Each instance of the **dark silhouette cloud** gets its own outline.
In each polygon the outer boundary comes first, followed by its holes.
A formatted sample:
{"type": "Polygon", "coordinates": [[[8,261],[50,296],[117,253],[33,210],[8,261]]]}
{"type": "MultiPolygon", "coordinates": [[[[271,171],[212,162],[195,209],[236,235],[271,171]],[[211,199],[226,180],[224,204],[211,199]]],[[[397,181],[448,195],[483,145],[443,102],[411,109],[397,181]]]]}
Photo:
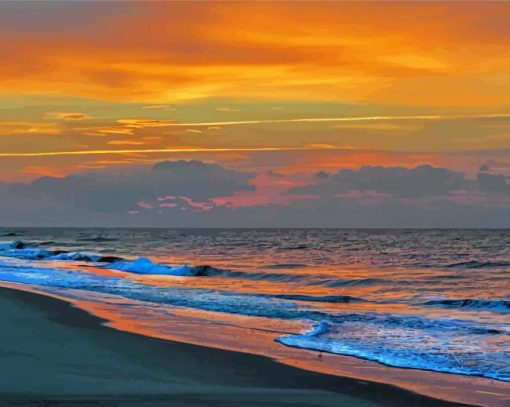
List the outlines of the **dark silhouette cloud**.
{"type": "Polygon", "coordinates": [[[477,185],[480,191],[488,193],[501,193],[510,195],[510,186],[506,182],[506,177],[502,175],[494,175],[489,173],[481,172],[477,174],[477,185]]]}
{"type": "Polygon", "coordinates": [[[184,196],[197,201],[207,201],[212,198],[231,195],[238,191],[250,191],[255,188],[248,182],[255,174],[228,170],[216,164],[208,164],[198,161],[166,161],[156,164],[150,171],[124,174],[91,173],[69,176],[64,178],[42,177],[27,185],[13,185],[9,190],[8,194],[12,197],[26,198],[37,202],[43,200],[51,199],[69,204],[76,208],[112,213],[122,213],[137,207],[139,202],[151,202],[168,195],[177,196],[184,196]]]}
{"type": "Polygon", "coordinates": [[[403,197],[418,197],[432,195],[443,195],[453,190],[466,188],[467,184],[464,173],[451,171],[444,168],[437,168],[427,165],[423,165],[414,168],[366,166],[358,170],[343,169],[328,177],[324,171],[318,173],[316,177],[324,180],[329,178],[329,182],[294,188],[288,192],[299,194],[315,194],[322,195],[326,194],[343,193],[351,191],[371,191],[403,197]]]}
{"type": "Polygon", "coordinates": [[[316,177],[320,179],[325,179],[329,178],[330,174],[326,173],[328,172],[322,171],[320,171],[316,173],[316,177]]]}
{"type": "Polygon", "coordinates": [[[274,178],[283,178],[283,175],[275,171],[271,170],[270,170],[266,172],[267,176],[274,178]]]}
{"type": "Polygon", "coordinates": [[[510,164],[509,162],[499,161],[492,159],[491,159],[481,166],[489,169],[503,169],[510,168],[510,164]]]}
{"type": "MultiPolygon", "coordinates": [[[[322,172],[310,175],[308,185],[281,190],[288,198],[283,203],[257,204],[254,183],[256,174],[238,171],[198,161],[165,161],[143,171],[124,173],[97,172],[59,178],[43,177],[29,184],[0,183],[0,224],[8,226],[119,226],[158,227],[364,227],[368,228],[395,227],[510,227],[510,187],[505,176],[480,171],[476,177],[468,177],[465,173],[424,165],[413,168],[391,167],[363,167],[358,170],[341,170],[333,174],[322,172]],[[246,199],[242,205],[225,204],[239,195],[246,199]],[[252,196],[253,204],[246,206],[252,196]],[[329,176],[317,176],[323,173],[329,176]]],[[[278,182],[288,186],[288,180],[281,173],[278,182]]]]}

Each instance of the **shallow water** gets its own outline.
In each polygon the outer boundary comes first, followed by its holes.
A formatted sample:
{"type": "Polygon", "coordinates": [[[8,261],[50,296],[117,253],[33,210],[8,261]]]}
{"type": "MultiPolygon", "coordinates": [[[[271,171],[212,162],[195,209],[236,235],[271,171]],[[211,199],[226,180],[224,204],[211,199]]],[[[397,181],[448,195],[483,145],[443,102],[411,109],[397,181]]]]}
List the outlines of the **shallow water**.
{"type": "MultiPolygon", "coordinates": [[[[360,357],[391,366],[479,376],[510,382],[510,231],[501,230],[401,231],[368,230],[245,230],[26,229],[0,231],[0,280],[41,286],[64,293],[71,288],[74,297],[94,293],[96,300],[111,301],[111,295],[126,299],[126,306],[157,310],[161,315],[179,312],[200,312],[202,317],[222,315],[223,322],[237,324],[239,316],[252,329],[274,330],[276,339],[280,345],[360,357]],[[289,322],[300,328],[288,331],[289,322]]],[[[158,317],[151,312],[151,329],[169,330],[162,321],[158,329],[158,317]]],[[[247,351],[253,345],[246,341],[247,351]]]]}

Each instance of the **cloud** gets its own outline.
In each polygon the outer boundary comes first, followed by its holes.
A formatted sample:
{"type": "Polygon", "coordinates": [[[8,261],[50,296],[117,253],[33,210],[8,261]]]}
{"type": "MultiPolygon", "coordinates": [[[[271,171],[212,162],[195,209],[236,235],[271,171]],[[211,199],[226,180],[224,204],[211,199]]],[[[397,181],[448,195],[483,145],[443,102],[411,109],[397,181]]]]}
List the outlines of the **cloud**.
{"type": "Polygon", "coordinates": [[[485,163],[483,164],[484,168],[487,168],[486,172],[487,171],[491,169],[506,169],[510,168],[510,162],[506,162],[494,160],[495,159],[490,159],[485,163]]]}
{"type": "Polygon", "coordinates": [[[111,140],[107,142],[107,145],[143,145],[146,143],[142,140],[111,140]]]}
{"type": "Polygon", "coordinates": [[[453,105],[468,103],[475,105],[502,106],[508,103],[508,89],[505,77],[508,28],[505,19],[509,10],[507,4],[445,4],[415,2],[384,7],[377,3],[355,2],[347,5],[333,2],[320,9],[310,2],[289,3],[267,2],[209,4],[159,2],[150,7],[124,2],[72,2],[54,4],[41,1],[31,7],[1,1],[0,21],[2,45],[11,63],[0,66],[0,73],[7,91],[46,92],[57,89],[67,94],[100,97],[120,100],[140,98],[147,104],[164,104],[171,100],[224,95],[274,98],[276,94],[286,99],[320,94],[322,99],[338,99],[365,102],[374,98],[397,105],[412,102],[420,105],[439,106],[446,99],[453,105]],[[444,93],[443,78],[457,82],[444,93]],[[391,20],[395,13],[402,17],[396,21],[391,20]],[[474,54],[479,64],[470,63],[474,54]],[[457,52],[462,45],[467,52],[457,52]]]}
{"type": "Polygon", "coordinates": [[[268,177],[277,178],[283,178],[283,175],[279,173],[278,172],[273,170],[270,170],[266,172],[266,173],[268,177]]]}
{"type": "Polygon", "coordinates": [[[318,172],[317,172],[315,176],[320,179],[328,179],[330,175],[331,174],[329,174],[325,171],[320,171],[318,172]]]}
{"type": "Polygon", "coordinates": [[[89,115],[84,113],[78,113],[80,112],[75,113],[63,112],[54,112],[46,114],[48,115],[45,116],[50,119],[54,119],[66,121],[78,121],[87,120],[93,118],[89,115]]]}
{"type": "Polygon", "coordinates": [[[225,168],[221,165],[195,161],[162,161],[149,168],[114,173],[104,171],[62,177],[42,177],[29,184],[0,183],[0,221],[5,225],[47,225],[173,227],[451,227],[510,227],[510,187],[505,176],[481,171],[472,178],[462,172],[424,165],[411,168],[382,166],[313,173],[298,186],[288,174],[265,170],[258,174],[225,168]]]}
{"type": "Polygon", "coordinates": [[[42,177],[27,185],[13,184],[8,189],[8,194],[11,199],[27,199],[33,203],[32,213],[26,214],[30,217],[36,215],[41,201],[54,200],[74,208],[113,214],[121,214],[131,210],[150,209],[156,205],[159,197],[169,195],[180,196],[201,202],[207,202],[213,198],[232,195],[236,191],[249,191],[255,189],[249,182],[254,175],[250,173],[228,170],[216,164],[208,164],[198,161],[165,161],[157,164],[149,171],[132,173],[91,173],[69,176],[64,178],[42,177]]]}
{"type": "Polygon", "coordinates": [[[510,200],[506,200],[506,206],[492,206],[481,203],[469,204],[460,204],[444,197],[421,204],[402,200],[390,199],[381,202],[376,205],[365,204],[355,197],[325,197],[319,200],[297,200],[290,206],[276,205],[234,208],[218,207],[208,214],[215,222],[214,226],[221,227],[235,226],[240,223],[246,227],[281,227],[368,228],[465,228],[510,227],[510,221],[508,214],[510,207],[510,200]]]}
{"type": "Polygon", "coordinates": [[[215,109],[217,110],[215,111],[222,112],[239,112],[240,110],[241,109],[236,109],[228,107],[219,107],[215,109]]]}
{"type": "Polygon", "coordinates": [[[175,121],[155,119],[118,119],[116,122],[127,127],[132,128],[158,127],[164,127],[174,125],[177,123],[175,121]]]}
{"type": "Polygon", "coordinates": [[[122,155],[129,154],[176,153],[216,153],[239,152],[285,152],[302,151],[321,150],[320,148],[298,147],[256,147],[226,148],[190,147],[192,148],[183,147],[181,148],[153,148],[133,149],[116,149],[88,150],[86,149],[70,151],[54,151],[32,152],[12,152],[6,153],[0,152],[0,157],[40,157],[63,156],[76,156],[99,155],[109,155],[118,154],[122,155]]]}
{"type": "Polygon", "coordinates": [[[490,193],[500,193],[510,195],[510,187],[507,183],[507,177],[500,175],[496,175],[483,172],[477,173],[477,185],[479,190],[483,192],[490,193]]]}
{"type": "Polygon", "coordinates": [[[145,106],[141,106],[142,109],[152,109],[168,111],[175,111],[176,109],[177,108],[171,105],[147,105],[145,106]]]}
{"type": "Polygon", "coordinates": [[[468,184],[464,173],[452,171],[444,168],[436,168],[429,165],[422,165],[414,168],[370,166],[362,166],[359,170],[343,169],[332,175],[322,171],[316,174],[317,178],[328,181],[293,188],[288,192],[302,194],[331,195],[345,193],[352,191],[360,191],[364,192],[371,191],[399,197],[416,197],[440,195],[445,195],[452,191],[466,188],[468,184]]]}
{"type": "MultiPolygon", "coordinates": [[[[499,114],[482,114],[460,115],[415,115],[373,116],[313,117],[293,118],[271,119],[244,120],[234,121],[196,122],[179,122],[172,120],[138,119],[118,119],[117,123],[132,127],[172,127],[203,126],[208,127],[217,125],[222,126],[247,125],[256,124],[277,124],[296,123],[300,124],[315,123],[333,123],[337,122],[342,123],[370,123],[398,121],[455,121],[467,119],[493,120],[496,119],[510,119],[510,113],[503,113],[499,114]]],[[[235,112],[239,110],[224,107],[215,109],[221,112],[235,112]]]]}
{"type": "Polygon", "coordinates": [[[52,123],[37,121],[29,121],[7,120],[0,120],[0,136],[19,136],[23,135],[40,136],[52,136],[60,134],[60,129],[56,123],[52,123]]]}

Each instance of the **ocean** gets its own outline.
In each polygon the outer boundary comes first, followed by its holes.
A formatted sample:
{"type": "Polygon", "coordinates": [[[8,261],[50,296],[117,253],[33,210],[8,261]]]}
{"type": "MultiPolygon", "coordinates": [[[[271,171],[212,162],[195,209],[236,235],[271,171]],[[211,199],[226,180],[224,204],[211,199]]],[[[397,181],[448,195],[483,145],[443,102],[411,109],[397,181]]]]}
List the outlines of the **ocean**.
{"type": "Polygon", "coordinates": [[[93,301],[96,307],[125,312],[123,322],[126,329],[160,337],[174,336],[192,342],[221,347],[221,342],[235,342],[242,351],[257,353],[256,332],[269,333],[275,346],[352,356],[389,366],[484,377],[510,382],[510,230],[386,230],[286,229],[36,229],[0,229],[0,285],[13,283],[72,300],[76,303],[93,301]],[[229,333],[232,326],[243,335],[232,337],[229,333]]]}

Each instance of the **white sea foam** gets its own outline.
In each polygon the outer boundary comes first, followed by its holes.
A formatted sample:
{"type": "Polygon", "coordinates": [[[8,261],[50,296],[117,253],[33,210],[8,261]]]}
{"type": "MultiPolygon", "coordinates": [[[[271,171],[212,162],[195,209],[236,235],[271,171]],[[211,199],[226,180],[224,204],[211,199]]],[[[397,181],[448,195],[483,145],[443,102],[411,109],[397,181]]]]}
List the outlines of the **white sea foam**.
{"type": "Polygon", "coordinates": [[[187,265],[179,266],[168,266],[152,262],[149,258],[140,258],[133,261],[122,261],[113,263],[110,268],[121,271],[139,274],[171,275],[178,276],[194,276],[196,273],[196,268],[187,265]]]}

